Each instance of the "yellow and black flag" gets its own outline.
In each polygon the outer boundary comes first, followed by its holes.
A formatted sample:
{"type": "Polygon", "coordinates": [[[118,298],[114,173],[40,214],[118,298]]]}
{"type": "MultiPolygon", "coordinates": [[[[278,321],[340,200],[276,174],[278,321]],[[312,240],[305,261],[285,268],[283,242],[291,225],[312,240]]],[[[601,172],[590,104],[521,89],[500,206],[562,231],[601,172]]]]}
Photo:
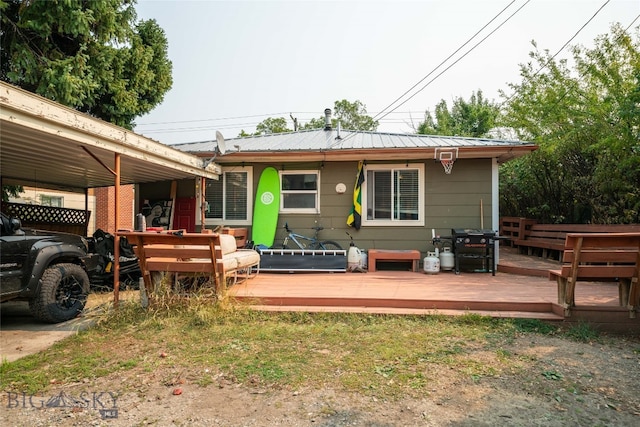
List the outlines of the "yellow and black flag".
{"type": "Polygon", "coordinates": [[[350,214],[347,219],[347,225],[353,227],[357,230],[359,230],[361,226],[361,218],[362,212],[361,199],[361,186],[365,180],[363,167],[365,162],[361,161],[358,164],[358,171],[354,187],[353,198],[353,206],[350,214]]]}

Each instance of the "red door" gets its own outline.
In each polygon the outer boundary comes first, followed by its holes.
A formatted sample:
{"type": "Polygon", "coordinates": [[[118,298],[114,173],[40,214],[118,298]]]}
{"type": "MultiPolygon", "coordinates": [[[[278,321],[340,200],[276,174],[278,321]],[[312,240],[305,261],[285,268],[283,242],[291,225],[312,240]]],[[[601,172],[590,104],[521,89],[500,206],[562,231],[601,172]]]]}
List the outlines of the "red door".
{"type": "Polygon", "coordinates": [[[183,229],[189,232],[195,232],[196,201],[195,197],[190,198],[177,198],[176,202],[174,218],[174,229],[183,229]]]}

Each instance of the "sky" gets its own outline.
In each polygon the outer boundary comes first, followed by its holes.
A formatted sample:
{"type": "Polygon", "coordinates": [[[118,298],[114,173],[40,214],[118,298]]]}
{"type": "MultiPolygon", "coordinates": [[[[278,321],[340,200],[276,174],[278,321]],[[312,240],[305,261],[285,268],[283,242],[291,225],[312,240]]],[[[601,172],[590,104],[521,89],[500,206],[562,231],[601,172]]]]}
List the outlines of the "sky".
{"type": "Polygon", "coordinates": [[[215,140],[216,130],[226,138],[235,138],[242,131],[253,133],[257,124],[269,117],[284,117],[293,130],[292,114],[301,124],[323,116],[324,108],[333,108],[335,100],[362,101],[369,115],[379,120],[379,132],[413,133],[427,110],[433,111],[442,99],[450,106],[455,98],[469,100],[473,92],[481,90],[486,99],[499,103],[501,90],[511,95],[509,84],[520,84],[520,64],[528,63],[534,40],[539,50],[547,50],[558,59],[571,59],[571,54],[564,44],[593,47],[595,38],[609,32],[612,23],[620,23],[625,29],[637,18],[633,26],[640,26],[640,0],[401,0],[291,1],[137,0],[138,19],[155,19],[168,37],[168,56],[173,65],[173,87],[154,110],[136,120],[135,132],[166,144],[215,140]]]}

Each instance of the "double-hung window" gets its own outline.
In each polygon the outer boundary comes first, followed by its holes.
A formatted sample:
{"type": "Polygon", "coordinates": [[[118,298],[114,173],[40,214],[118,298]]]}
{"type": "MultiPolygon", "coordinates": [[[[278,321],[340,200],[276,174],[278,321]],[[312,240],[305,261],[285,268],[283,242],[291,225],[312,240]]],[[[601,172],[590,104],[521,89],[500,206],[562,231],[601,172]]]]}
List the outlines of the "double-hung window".
{"type": "Polygon", "coordinates": [[[413,225],[424,226],[424,165],[420,164],[394,165],[374,165],[366,165],[366,171],[362,194],[363,218],[363,225],[373,226],[378,225],[383,226],[396,225],[400,226],[413,225]]]}
{"type": "Polygon", "coordinates": [[[300,171],[280,171],[281,193],[281,203],[280,210],[283,212],[298,213],[318,213],[320,209],[319,202],[319,171],[298,170],[300,171]]]}
{"type": "Polygon", "coordinates": [[[64,203],[63,202],[63,197],[59,196],[44,195],[44,194],[40,196],[41,200],[41,205],[45,206],[58,207],[63,207],[64,203]]]}
{"type": "Polygon", "coordinates": [[[207,180],[205,192],[206,207],[205,212],[206,223],[214,225],[218,224],[241,225],[245,225],[250,224],[252,215],[252,190],[251,186],[252,180],[252,168],[248,167],[239,168],[223,168],[223,172],[218,180],[207,180]]]}

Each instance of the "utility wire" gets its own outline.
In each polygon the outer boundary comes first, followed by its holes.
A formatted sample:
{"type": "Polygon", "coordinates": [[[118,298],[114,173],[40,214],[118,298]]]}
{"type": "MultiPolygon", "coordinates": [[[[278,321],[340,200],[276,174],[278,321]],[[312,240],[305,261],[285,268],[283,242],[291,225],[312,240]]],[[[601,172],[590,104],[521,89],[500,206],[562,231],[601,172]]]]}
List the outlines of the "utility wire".
{"type": "MultiPolygon", "coordinates": [[[[161,122],[147,123],[137,124],[137,126],[162,125],[169,124],[192,123],[207,121],[213,121],[232,120],[252,118],[262,117],[267,116],[272,117],[274,116],[287,114],[289,113],[274,113],[251,115],[230,117],[216,118],[189,120],[179,121],[161,122]]],[[[311,112],[307,114],[312,114],[311,112]]]]}
{"type": "MultiPolygon", "coordinates": [[[[528,0],[506,19],[497,27],[454,62],[442,71],[416,92],[389,111],[388,110],[430,76],[463,48],[467,45],[479,34],[516,2],[513,0],[486,24],[464,43],[424,77],[386,107],[376,114],[373,119],[379,121],[390,122],[395,119],[384,119],[391,114],[403,114],[395,111],[414,97],[466,56],[500,28],[531,1],[528,0]]],[[[274,113],[218,118],[195,120],[149,123],[139,124],[135,127],[163,124],[197,123],[198,122],[232,120],[263,117],[268,117],[291,114],[289,112],[274,113]]],[[[209,126],[180,128],[158,129],[145,131],[145,133],[174,132],[194,131],[227,128],[238,128],[244,126],[252,126],[256,123],[252,123],[231,124],[213,127],[209,126]]],[[[581,28],[553,55],[551,59],[538,70],[533,76],[534,77],[542,71],[550,62],[554,58],[572,42],[578,35],[600,12],[611,0],[607,0],[581,28]]],[[[501,104],[501,107],[517,95],[517,91],[501,104]]],[[[628,25],[627,30],[640,18],[640,14],[628,25]]],[[[315,114],[312,112],[294,112],[294,114],[315,114]]],[[[341,140],[343,141],[358,132],[354,132],[341,140]]]]}
{"type": "MultiPolygon", "coordinates": [[[[569,81],[570,86],[564,88],[564,92],[558,96],[557,100],[551,105],[545,107],[543,112],[546,113],[554,109],[570,92],[578,89],[578,81],[574,79],[569,81]]],[[[640,19],[640,13],[632,21],[616,39],[616,42],[626,35],[629,30],[634,24],[634,23],[640,19]]],[[[518,91],[516,91],[513,95],[503,102],[500,107],[510,100],[516,95],[518,91]]],[[[539,69],[534,76],[540,71],[547,66],[550,62],[549,60],[545,65],[539,69]]],[[[565,44],[563,48],[567,45],[565,44]]],[[[584,28],[584,26],[580,29],[584,28]]],[[[522,86],[519,87],[522,88],[522,86]]]]}
{"type": "MultiPolygon", "coordinates": [[[[456,54],[461,50],[468,44],[479,34],[508,9],[517,0],[513,0],[488,22],[482,27],[478,31],[446,58],[442,61],[432,70],[420,80],[411,87],[387,106],[377,115],[372,119],[376,120],[378,119],[378,115],[380,115],[380,118],[384,117],[386,110],[390,108],[405,96],[409,93],[430,76],[439,68],[443,65],[456,54]]],[[[393,111],[399,107],[399,106],[391,110],[393,111]]]]}
{"type": "MultiPolygon", "coordinates": [[[[518,8],[515,12],[510,15],[488,34],[456,60],[439,73],[421,88],[396,106],[392,108],[391,107],[426,79],[458,52],[468,44],[489,25],[514,4],[515,0],[513,0],[486,24],[448,57],[418,82],[403,94],[382,110],[384,112],[375,116],[373,120],[381,120],[399,108],[421,92],[443,74],[474,50],[488,38],[492,35],[505,24],[523,8],[532,0],[528,0],[518,8]],[[389,111],[385,112],[388,108],[389,111]]],[[[355,131],[333,144],[336,145],[350,139],[361,131],[355,131]]]]}
{"type": "MultiPolygon", "coordinates": [[[[488,35],[456,61],[439,74],[420,90],[404,101],[389,111],[385,112],[429,77],[438,69],[467,45],[508,9],[517,1],[513,0],[464,43],[419,81],[392,102],[372,119],[380,121],[403,105],[423,90],[438,77],[458,62],[485,40],[525,6],[531,1],[528,0],[514,13],[488,35]]],[[[142,126],[160,124],[168,124],[189,123],[209,120],[193,120],[191,121],[183,121],[156,123],[150,123],[140,124],[135,127],[142,126]]],[[[273,115],[266,115],[242,116],[219,119],[209,119],[212,120],[227,120],[271,116],[273,115]]],[[[146,132],[151,133],[162,132],[161,130],[151,130],[146,132]]],[[[176,129],[174,130],[165,130],[171,132],[176,132],[181,130],[176,129]]],[[[274,115],[281,115],[287,113],[277,113],[274,115]]],[[[204,130],[202,127],[198,130],[204,130]]]]}
{"type": "Polygon", "coordinates": [[[474,50],[487,39],[491,36],[514,16],[532,0],[527,0],[526,2],[488,34],[484,37],[472,47],[468,50],[460,57],[448,66],[429,81],[421,88],[389,112],[381,116],[381,118],[385,117],[391,112],[403,105],[414,97],[421,92],[443,74],[450,69],[474,50]]]}
{"type": "MultiPolygon", "coordinates": [[[[544,69],[555,59],[557,55],[565,49],[569,43],[575,39],[580,33],[602,10],[611,0],[607,0],[591,17],[586,23],[582,25],[578,31],[557,51],[554,55],[533,74],[531,78],[535,77],[544,69]]],[[[515,96],[517,95],[518,91],[516,90],[513,94],[502,103],[501,102],[500,109],[515,96]]]]}

